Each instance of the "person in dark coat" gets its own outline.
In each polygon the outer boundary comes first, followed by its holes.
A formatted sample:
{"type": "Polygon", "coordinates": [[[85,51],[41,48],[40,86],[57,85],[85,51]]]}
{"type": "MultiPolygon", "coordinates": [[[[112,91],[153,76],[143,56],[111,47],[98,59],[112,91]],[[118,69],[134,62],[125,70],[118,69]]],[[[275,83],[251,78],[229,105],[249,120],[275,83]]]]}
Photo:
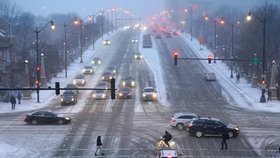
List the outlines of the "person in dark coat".
{"type": "Polygon", "coordinates": [[[267,93],[268,97],[267,96],[267,101],[271,101],[271,91],[268,87],[267,93]]]}
{"type": "Polygon", "coordinates": [[[165,135],[163,136],[165,144],[169,147],[169,142],[172,138],[172,135],[167,131],[165,131],[165,135]]]}
{"type": "Polygon", "coordinates": [[[240,74],[239,72],[236,76],[236,83],[239,83],[240,81],[240,74]]]}
{"type": "Polygon", "coordinates": [[[20,103],[22,96],[20,92],[19,91],[17,94],[18,104],[22,104],[20,103]]]}
{"type": "Polygon", "coordinates": [[[16,99],[14,95],[12,95],[10,99],[10,101],[12,105],[12,110],[15,110],[16,99]]]}
{"type": "Polygon", "coordinates": [[[106,155],[102,152],[102,147],[101,136],[98,136],[97,139],[97,145],[95,153],[95,156],[97,156],[97,153],[98,149],[100,154],[101,152],[102,156],[106,155]]]}
{"type": "Polygon", "coordinates": [[[228,136],[227,130],[224,130],[222,135],[222,139],[221,146],[222,144],[221,150],[223,150],[224,148],[225,145],[225,149],[226,151],[228,147],[227,148],[227,144],[226,140],[229,139],[229,134],[228,136]]]}

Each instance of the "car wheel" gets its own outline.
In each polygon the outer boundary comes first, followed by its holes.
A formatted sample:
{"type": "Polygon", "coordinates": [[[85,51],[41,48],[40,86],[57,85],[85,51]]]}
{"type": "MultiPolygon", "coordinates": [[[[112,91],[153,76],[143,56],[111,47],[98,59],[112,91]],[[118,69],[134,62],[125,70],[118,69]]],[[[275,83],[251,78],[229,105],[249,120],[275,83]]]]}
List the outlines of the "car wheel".
{"type": "Polygon", "coordinates": [[[196,137],[200,138],[200,136],[201,138],[203,134],[201,133],[203,132],[198,131],[195,133],[196,137]]]}
{"type": "Polygon", "coordinates": [[[64,123],[63,120],[59,120],[58,123],[60,125],[62,125],[64,123]]]}
{"type": "Polygon", "coordinates": [[[36,120],[32,120],[31,124],[36,125],[37,123],[37,121],[36,120]]]}
{"type": "Polygon", "coordinates": [[[176,125],[177,129],[181,130],[185,129],[185,128],[184,124],[180,123],[176,125]]]}

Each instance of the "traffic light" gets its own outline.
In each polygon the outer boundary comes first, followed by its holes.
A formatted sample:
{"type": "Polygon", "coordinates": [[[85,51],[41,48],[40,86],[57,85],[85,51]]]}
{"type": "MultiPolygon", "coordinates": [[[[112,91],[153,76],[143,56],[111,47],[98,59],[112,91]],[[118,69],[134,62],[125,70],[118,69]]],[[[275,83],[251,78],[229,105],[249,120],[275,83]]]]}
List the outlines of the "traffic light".
{"type": "Polygon", "coordinates": [[[174,54],[174,65],[177,65],[178,57],[178,52],[175,51],[174,54]]]}
{"type": "Polygon", "coordinates": [[[37,67],[36,70],[39,71],[40,71],[40,67],[37,67]]]}
{"type": "Polygon", "coordinates": [[[60,93],[60,83],[59,82],[55,82],[55,91],[56,95],[59,95],[60,93]]]}
{"type": "Polygon", "coordinates": [[[112,78],[111,81],[111,99],[115,99],[115,78],[112,78]]]}
{"type": "Polygon", "coordinates": [[[208,55],[208,63],[211,64],[212,56],[210,55],[208,55]]]}

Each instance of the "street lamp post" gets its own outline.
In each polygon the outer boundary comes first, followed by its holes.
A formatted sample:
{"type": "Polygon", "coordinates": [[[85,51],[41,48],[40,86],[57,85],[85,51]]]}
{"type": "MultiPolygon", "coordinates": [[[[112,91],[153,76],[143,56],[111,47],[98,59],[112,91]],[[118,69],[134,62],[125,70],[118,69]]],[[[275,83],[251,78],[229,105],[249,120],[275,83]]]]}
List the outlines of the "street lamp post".
{"type": "MultiPolygon", "coordinates": [[[[266,80],[266,76],[265,72],[266,74],[265,65],[265,43],[266,27],[266,20],[267,22],[265,15],[263,19],[262,19],[257,16],[252,12],[250,11],[247,16],[247,20],[250,21],[252,19],[252,15],[255,15],[253,16],[262,23],[263,23],[263,42],[262,57],[262,79],[266,80]]],[[[261,97],[260,102],[265,103],[266,101],[265,94],[264,96],[265,88],[264,86],[263,88],[261,97]]]]}
{"type": "MultiPolygon", "coordinates": [[[[231,28],[231,50],[230,59],[234,59],[234,53],[233,54],[234,50],[233,52],[234,47],[233,49],[234,35],[234,23],[227,23],[231,28]]],[[[236,65],[232,62],[234,62],[234,60],[231,62],[231,66],[229,67],[231,67],[231,71],[230,78],[233,78],[233,66],[236,65]]],[[[224,18],[221,19],[221,24],[224,24],[225,22],[224,18]]]]}
{"type": "Polygon", "coordinates": [[[40,96],[39,98],[40,94],[39,96],[40,82],[40,64],[39,55],[40,57],[39,52],[39,44],[38,37],[40,32],[45,29],[48,25],[49,24],[51,24],[51,28],[54,29],[55,29],[55,26],[53,21],[49,21],[46,25],[39,30],[37,27],[35,31],[36,35],[36,48],[37,60],[36,67],[37,65],[36,69],[37,75],[36,79],[37,91],[37,103],[40,103],[40,98],[39,100],[40,96]]]}

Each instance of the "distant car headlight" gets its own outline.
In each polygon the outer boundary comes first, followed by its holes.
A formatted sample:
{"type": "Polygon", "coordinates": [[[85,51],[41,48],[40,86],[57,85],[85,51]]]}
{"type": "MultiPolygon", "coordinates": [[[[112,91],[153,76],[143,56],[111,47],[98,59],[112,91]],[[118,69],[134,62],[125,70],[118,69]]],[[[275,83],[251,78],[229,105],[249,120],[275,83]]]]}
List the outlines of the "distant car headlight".
{"type": "Polygon", "coordinates": [[[124,87],[126,83],[124,82],[122,82],[122,84],[124,87]]]}
{"type": "Polygon", "coordinates": [[[102,77],[102,80],[106,79],[104,78],[106,77],[102,77]]]}
{"type": "Polygon", "coordinates": [[[135,59],[137,59],[137,55],[135,55],[135,59]]]}
{"type": "Polygon", "coordinates": [[[143,97],[146,97],[145,93],[144,95],[143,93],[143,97]]]}
{"type": "Polygon", "coordinates": [[[85,68],[84,70],[83,68],[83,73],[86,72],[85,68]]]}
{"type": "Polygon", "coordinates": [[[124,94],[120,93],[119,92],[119,96],[122,96],[124,94]]]}
{"type": "Polygon", "coordinates": [[[141,54],[140,56],[141,60],[143,57],[141,54]]]}
{"type": "Polygon", "coordinates": [[[101,61],[98,61],[98,64],[101,64],[101,61]]]}
{"type": "Polygon", "coordinates": [[[237,131],[241,130],[237,127],[235,128],[233,129],[237,131]]]}
{"type": "Polygon", "coordinates": [[[86,83],[85,82],[85,80],[82,80],[82,84],[86,83]]]}
{"type": "Polygon", "coordinates": [[[60,99],[62,103],[64,100],[63,98],[60,99]]]}
{"type": "Polygon", "coordinates": [[[93,98],[96,98],[96,94],[93,94],[93,98]]]}
{"type": "Polygon", "coordinates": [[[102,98],[105,98],[106,95],[104,94],[102,94],[102,98]]]}
{"type": "Polygon", "coordinates": [[[108,44],[111,44],[111,41],[108,41],[108,44]]]}
{"type": "Polygon", "coordinates": [[[157,94],[155,93],[154,92],[152,96],[155,98],[157,97],[157,94]]]}
{"type": "Polygon", "coordinates": [[[116,70],[113,70],[113,73],[116,73],[116,70]]]}
{"type": "Polygon", "coordinates": [[[95,64],[95,61],[92,61],[92,64],[95,64]]]}
{"type": "Polygon", "coordinates": [[[103,44],[106,44],[106,41],[103,41],[103,44]]]}
{"type": "Polygon", "coordinates": [[[111,79],[112,79],[112,76],[108,77],[111,79]]]}
{"type": "Polygon", "coordinates": [[[132,80],[131,85],[134,86],[135,84],[134,80],[133,82],[132,80]]]}

